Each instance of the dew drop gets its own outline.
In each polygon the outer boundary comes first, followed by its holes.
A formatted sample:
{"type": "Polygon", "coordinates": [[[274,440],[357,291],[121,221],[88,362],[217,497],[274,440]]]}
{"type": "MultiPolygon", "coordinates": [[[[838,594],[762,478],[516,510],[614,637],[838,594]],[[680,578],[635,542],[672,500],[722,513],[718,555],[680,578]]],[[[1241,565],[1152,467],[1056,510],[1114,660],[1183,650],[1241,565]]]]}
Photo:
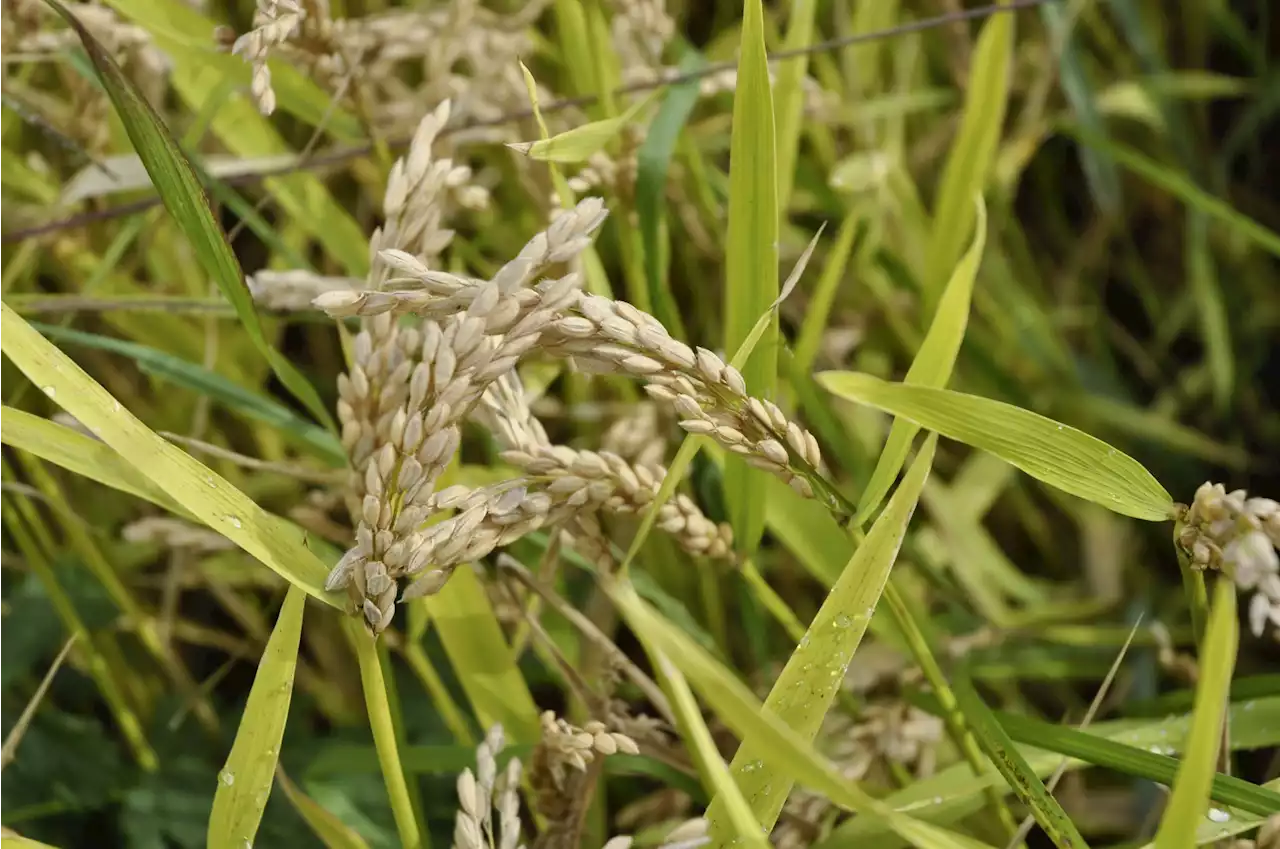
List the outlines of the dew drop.
{"type": "Polygon", "coordinates": [[[222,784],[229,787],[234,785],[235,777],[233,773],[227,770],[219,771],[218,777],[222,784]]]}
{"type": "Polygon", "coordinates": [[[56,388],[51,385],[42,387],[42,390],[48,397],[53,398],[56,396],[56,388]]]}
{"type": "Polygon", "coordinates": [[[761,760],[757,760],[746,763],[742,768],[742,773],[746,774],[754,772],[762,768],[763,764],[761,760]]]}
{"type": "Polygon", "coordinates": [[[944,801],[942,796],[934,796],[932,802],[936,805],[941,805],[944,801]]]}
{"type": "Polygon", "coordinates": [[[1208,819],[1217,823],[1223,823],[1229,821],[1231,816],[1228,811],[1212,807],[1208,810],[1207,815],[1208,819]]]}
{"type": "Polygon", "coordinates": [[[235,528],[239,530],[242,526],[241,520],[237,517],[230,515],[223,517],[235,528]]]}
{"type": "Polygon", "coordinates": [[[835,617],[833,624],[837,629],[845,629],[849,627],[853,624],[853,618],[847,614],[841,613],[835,617]]]}
{"type": "Polygon", "coordinates": [[[113,402],[113,412],[120,412],[122,408],[120,402],[117,400],[113,402]]]}
{"type": "Polygon", "coordinates": [[[1255,706],[1255,702],[1251,700],[1245,703],[1242,709],[1247,712],[1253,710],[1255,706]]]}

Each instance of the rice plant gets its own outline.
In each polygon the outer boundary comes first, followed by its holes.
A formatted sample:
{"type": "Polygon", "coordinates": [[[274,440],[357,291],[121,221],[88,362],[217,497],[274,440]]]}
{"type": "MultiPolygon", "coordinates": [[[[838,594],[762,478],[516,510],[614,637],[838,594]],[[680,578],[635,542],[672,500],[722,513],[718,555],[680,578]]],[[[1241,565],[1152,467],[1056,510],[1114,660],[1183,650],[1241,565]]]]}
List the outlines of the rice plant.
{"type": "Polygon", "coordinates": [[[1280,846],[1280,517],[1275,386],[1280,225],[1266,153],[1276,144],[1266,8],[1227,2],[1165,18],[1157,3],[1024,0],[980,8],[948,3],[443,0],[432,5],[14,0],[3,13],[3,416],[4,846],[538,848],[1115,846],[1280,846]]]}

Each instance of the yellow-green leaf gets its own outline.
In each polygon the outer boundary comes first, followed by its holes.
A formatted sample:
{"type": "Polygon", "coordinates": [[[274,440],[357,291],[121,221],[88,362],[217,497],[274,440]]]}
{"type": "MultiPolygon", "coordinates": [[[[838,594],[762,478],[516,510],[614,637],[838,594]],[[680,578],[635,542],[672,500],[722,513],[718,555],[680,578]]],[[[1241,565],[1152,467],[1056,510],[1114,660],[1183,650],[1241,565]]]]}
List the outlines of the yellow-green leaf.
{"type": "MultiPolygon", "coordinates": [[[[778,188],[773,101],[765,51],[762,0],[748,0],[744,12],[730,145],[729,201],[724,294],[724,348],[732,352],[749,336],[759,316],[767,311],[778,296],[778,188]]],[[[763,530],[765,472],[736,461],[726,466],[724,474],[725,495],[739,548],[749,554],[758,546],[763,530]]],[[[776,384],[778,327],[776,316],[771,316],[764,336],[742,370],[749,393],[758,396],[770,396],[776,384]]]]}
{"type": "MultiPolygon", "coordinates": [[[[949,381],[966,329],[973,288],[985,244],[986,228],[985,206],[980,195],[976,199],[977,216],[972,243],[955,268],[939,303],[929,329],[905,377],[906,384],[941,387],[949,381]]],[[[879,505],[897,476],[907,455],[911,442],[919,428],[909,420],[895,419],[874,471],[860,498],[855,523],[861,526],[879,505]]]]}
{"type": "Polygon", "coordinates": [[[981,193],[995,160],[1008,99],[1013,48],[1015,15],[1004,13],[991,15],[984,24],[972,54],[968,84],[960,128],[946,160],[934,208],[934,217],[925,263],[924,284],[929,303],[936,303],[944,282],[955,263],[974,220],[973,197],[981,193]]]}
{"type": "Polygon", "coordinates": [[[207,845],[212,849],[240,849],[253,843],[271,790],[291,701],[306,595],[296,587],[290,587],[262,657],[230,752],[218,779],[207,835],[207,845]]]}
{"type": "Polygon", "coordinates": [[[1215,775],[1232,675],[1235,667],[1238,636],[1235,586],[1229,578],[1219,576],[1217,580],[1209,623],[1199,657],[1200,678],[1197,684],[1191,723],[1181,764],[1154,842],[1155,849],[1189,849],[1195,845],[1196,830],[1205,817],[1213,779],[1215,775]]]}
{"type": "Polygon", "coordinates": [[[527,686],[517,666],[484,589],[470,568],[465,566],[457,570],[441,592],[424,600],[449,658],[477,717],[484,729],[501,722],[513,742],[535,744],[541,735],[538,711],[527,686]]]}
{"type": "Polygon", "coordinates": [[[794,780],[825,795],[842,808],[860,813],[871,821],[885,821],[890,828],[913,844],[928,849],[984,846],[981,842],[896,812],[839,774],[833,766],[814,751],[812,745],[760,704],[743,683],[705,650],[676,627],[665,620],[640,598],[630,584],[607,581],[605,588],[631,628],[644,640],[667,656],[730,729],[740,737],[756,739],[774,763],[782,764],[794,780]]]}
{"type": "MultiPolygon", "coordinates": [[[[807,741],[813,741],[838,691],[869,624],[899,550],[933,460],[937,436],[931,436],[885,510],[847,564],[770,691],[763,706],[807,741]]],[[[747,736],[733,759],[734,778],[753,803],[754,814],[765,828],[772,828],[793,785],[786,766],[772,761],[755,739],[747,736]]],[[[722,803],[717,795],[706,812],[713,838],[721,827],[722,803]]]]}
{"type": "Polygon", "coordinates": [[[635,103],[622,115],[585,124],[550,137],[531,142],[508,143],[508,147],[535,160],[563,163],[577,163],[586,161],[591,155],[601,150],[626,126],[633,121],[639,110],[652,100],[652,96],[635,103]]]}
{"type": "MultiPolygon", "coordinates": [[[[732,845],[745,845],[761,849],[767,849],[770,845],[763,832],[741,790],[724,762],[684,676],[660,650],[646,646],[659,682],[668,693],[680,733],[691,751],[705,786],[713,791],[732,829],[732,845]]],[[[712,835],[712,847],[720,845],[712,835]]]]}
{"type": "MultiPolygon", "coordinates": [[[[776,86],[777,142],[778,203],[781,214],[785,216],[792,188],[801,134],[804,100],[804,82],[808,66],[808,53],[782,61],[778,69],[776,86]]],[[[813,42],[817,0],[797,0],[789,5],[788,29],[781,49],[785,52],[800,50],[813,42]]]]}
{"type": "Polygon", "coordinates": [[[148,501],[186,518],[194,518],[186,509],[144,474],[126,461],[109,446],[71,428],[11,407],[0,407],[0,437],[3,443],[32,454],[97,482],[148,501]]]}
{"type": "Polygon", "coordinates": [[[58,847],[10,832],[7,829],[0,840],[0,849],[58,849],[58,847]]]}
{"type": "Polygon", "coordinates": [[[994,400],[947,390],[886,382],[865,374],[849,372],[826,372],[817,379],[830,391],[851,401],[866,404],[904,418],[947,437],[993,453],[1037,479],[1126,516],[1155,521],[1169,519],[1173,501],[1165,489],[1140,463],[1122,452],[1085,433],[1025,409],[994,400]]]}
{"type": "Polygon", "coordinates": [[[322,588],[328,570],[308,546],[305,534],[291,524],[267,512],[211,469],[158,436],[4,303],[0,308],[0,346],[6,356],[37,386],[181,506],[267,565],[282,577],[327,604],[338,606],[337,598],[322,588]]]}

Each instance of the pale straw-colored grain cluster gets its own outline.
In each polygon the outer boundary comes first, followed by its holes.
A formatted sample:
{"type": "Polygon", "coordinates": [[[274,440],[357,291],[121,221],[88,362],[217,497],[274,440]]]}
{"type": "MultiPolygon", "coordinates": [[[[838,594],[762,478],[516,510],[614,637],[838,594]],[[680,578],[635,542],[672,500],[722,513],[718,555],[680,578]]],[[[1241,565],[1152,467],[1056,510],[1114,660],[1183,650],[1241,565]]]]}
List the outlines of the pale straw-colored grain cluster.
{"type": "Polygon", "coordinates": [[[272,114],[276,107],[276,98],[267,61],[273,49],[278,47],[294,36],[302,24],[303,12],[297,0],[258,0],[252,29],[237,39],[231,51],[248,61],[252,67],[251,90],[260,112],[267,115],[272,114]]]}
{"type": "Polygon", "coordinates": [[[1244,490],[1226,492],[1224,485],[1207,482],[1198,488],[1192,505],[1185,511],[1177,540],[1194,569],[1223,569],[1242,591],[1251,593],[1248,615],[1251,631],[1260,637],[1270,624],[1273,635],[1280,639],[1280,540],[1280,503],[1268,498],[1250,498],[1244,490]]]}
{"type": "MultiPolygon", "coordinates": [[[[553,849],[578,843],[564,841],[580,837],[587,798],[572,791],[582,792],[583,786],[569,787],[575,777],[581,782],[591,764],[614,754],[636,754],[639,750],[635,742],[623,734],[609,731],[602,723],[593,721],[580,728],[546,711],[542,718],[542,735],[533,752],[528,776],[519,757],[510,757],[500,771],[497,762],[505,747],[505,733],[500,725],[493,726],[476,749],[476,770],[465,769],[456,780],[458,806],[452,845],[454,849],[524,849],[526,837],[533,837],[532,849],[553,849]],[[534,808],[542,823],[538,831],[522,822],[519,793],[523,779],[531,789],[534,808]]],[[[659,849],[697,849],[707,842],[707,823],[702,818],[687,820],[669,832],[659,849]]],[[[601,849],[629,849],[634,838],[622,834],[607,840],[601,849]]]]}
{"type": "Polygon", "coordinates": [[[457,782],[459,808],[456,815],[453,843],[455,849],[522,849],[519,790],[523,767],[518,758],[511,757],[502,772],[498,772],[497,757],[505,747],[505,735],[501,725],[494,725],[477,748],[477,767],[474,773],[468,768],[459,775],[457,782]]]}
{"type": "MultiPolygon", "coordinates": [[[[356,524],[355,541],[328,577],[329,590],[345,589],[375,635],[392,620],[400,582],[411,579],[400,600],[437,593],[459,565],[478,560],[536,530],[552,528],[588,558],[612,569],[610,543],[596,516],[641,514],[654,503],[667,473],[660,464],[632,462],[615,452],[554,445],[528,405],[516,367],[528,355],[565,359],[584,370],[637,377],[654,401],[674,411],[682,429],[709,437],[748,463],[774,472],[802,495],[811,496],[821,460],[816,439],[769,401],[748,396],[742,374],[712,351],[675,340],[657,320],[627,303],[583,292],[579,272],[552,273],[573,266],[607,216],[602,199],[592,197],[554,213],[549,226],[485,281],[432,268],[454,234],[443,226],[446,210],[462,205],[470,171],[433,155],[433,144],[450,116],[448,101],[422,120],[407,153],[392,167],[384,201],[386,221],[371,237],[371,271],[361,286],[347,282],[314,296],[313,303],[337,320],[359,318],[363,325],[353,341],[351,369],[338,382],[341,441],[351,462],[347,504],[356,524]],[[438,485],[459,450],[465,422],[477,421],[494,436],[517,477],[478,488],[438,485]]],[[[686,495],[677,494],[660,506],[655,523],[693,555],[729,557],[733,541],[728,526],[710,521],[686,495]]],[[[276,274],[281,304],[319,281],[276,274]]],[[[254,281],[260,291],[270,276],[254,281]]]]}

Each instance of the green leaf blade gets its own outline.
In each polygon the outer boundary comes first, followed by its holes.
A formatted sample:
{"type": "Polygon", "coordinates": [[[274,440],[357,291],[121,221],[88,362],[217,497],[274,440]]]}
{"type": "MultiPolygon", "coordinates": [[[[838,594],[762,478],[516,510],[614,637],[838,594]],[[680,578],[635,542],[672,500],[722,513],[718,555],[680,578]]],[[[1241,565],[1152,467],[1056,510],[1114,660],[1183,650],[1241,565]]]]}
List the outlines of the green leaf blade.
{"type": "Polygon", "coordinates": [[[1194,846],[1195,830],[1204,818],[1218,759],[1231,679],[1235,666],[1238,636],[1235,584],[1229,579],[1221,575],[1217,580],[1209,623],[1200,652],[1201,677],[1197,685],[1191,724],[1184,754],[1173,789],[1154,841],[1155,849],[1189,849],[1194,846]]]}
{"type": "Polygon", "coordinates": [[[305,605],[305,593],[291,586],[259,665],[230,753],[219,776],[208,828],[207,843],[213,849],[241,849],[254,841],[272,786],[290,705],[305,605]]]}
{"type": "Polygon", "coordinates": [[[1019,799],[1030,808],[1036,820],[1049,838],[1061,849],[1088,846],[1072,821],[1021,754],[1007,732],[1003,729],[966,674],[955,676],[951,683],[958,705],[978,742],[990,761],[995,765],[1019,799]]]}
{"type": "MultiPolygon", "coordinates": [[[[762,0],[748,0],[744,15],[730,145],[729,205],[724,298],[724,350],[733,352],[750,335],[759,316],[769,311],[779,294],[778,253],[778,182],[773,100],[764,41],[762,0]]],[[[765,473],[737,461],[726,466],[724,476],[725,492],[736,539],[741,550],[749,554],[757,547],[763,532],[765,473]]],[[[776,315],[771,315],[761,340],[741,370],[750,394],[769,397],[776,386],[778,327],[776,315]]]]}
{"type": "Polygon", "coordinates": [[[337,598],[323,589],[328,570],[308,546],[306,535],[293,525],[267,512],[209,468],[155,434],[74,363],[4,303],[0,307],[0,348],[25,375],[51,398],[189,512],[244,549],[289,582],[328,605],[339,606],[337,598]]]}
{"type": "Polygon", "coordinates": [[[1028,474],[1063,491],[1098,504],[1120,514],[1151,521],[1170,519],[1173,501],[1161,484],[1136,460],[1088,434],[1016,406],[981,397],[946,390],[886,382],[869,375],[849,372],[829,372],[818,375],[819,382],[838,396],[898,415],[947,437],[997,455],[1028,474]]]}
{"type": "Polygon", "coordinates": [[[266,339],[250,293],[239,264],[213,214],[203,187],[181,149],[156,112],[122,72],[110,55],[77,20],[55,0],[47,0],[67,21],[77,33],[135,148],[166,208],[189,240],[204,269],[231,303],[255,345],[259,349],[283,384],[322,422],[333,430],[332,420],[315,388],[266,339]]]}
{"type": "MultiPolygon", "coordinates": [[[[865,633],[903,541],[933,460],[937,436],[932,436],[926,443],[891,502],[846,565],[771,690],[763,706],[808,742],[815,738],[865,633]]],[[[752,800],[755,813],[762,825],[772,828],[791,789],[791,781],[779,765],[769,760],[755,740],[747,737],[733,759],[734,778],[752,800]]],[[[715,799],[707,813],[712,835],[716,833],[722,808],[715,799]]]]}
{"type": "Polygon", "coordinates": [[[945,279],[960,253],[965,235],[970,232],[974,218],[971,199],[982,191],[995,160],[1008,100],[1013,52],[1015,15],[1005,13],[993,15],[984,23],[972,55],[969,80],[959,132],[946,160],[937,197],[925,268],[924,285],[928,303],[936,303],[945,279]]]}
{"type": "Polygon", "coordinates": [[[631,585],[611,583],[605,588],[632,629],[651,645],[662,651],[689,680],[691,684],[729,727],[741,738],[752,737],[770,749],[770,758],[785,765],[795,780],[827,795],[838,805],[848,810],[862,813],[866,820],[884,823],[912,844],[927,849],[972,849],[985,845],[966,836],[940,828],[898,813],[868,794],[855,783],[842,778],[832,765],[816,753],[811,745],[759,703],[742,682],[709,654],[672,625],[666,622],[638,597],[631,585]]]}

